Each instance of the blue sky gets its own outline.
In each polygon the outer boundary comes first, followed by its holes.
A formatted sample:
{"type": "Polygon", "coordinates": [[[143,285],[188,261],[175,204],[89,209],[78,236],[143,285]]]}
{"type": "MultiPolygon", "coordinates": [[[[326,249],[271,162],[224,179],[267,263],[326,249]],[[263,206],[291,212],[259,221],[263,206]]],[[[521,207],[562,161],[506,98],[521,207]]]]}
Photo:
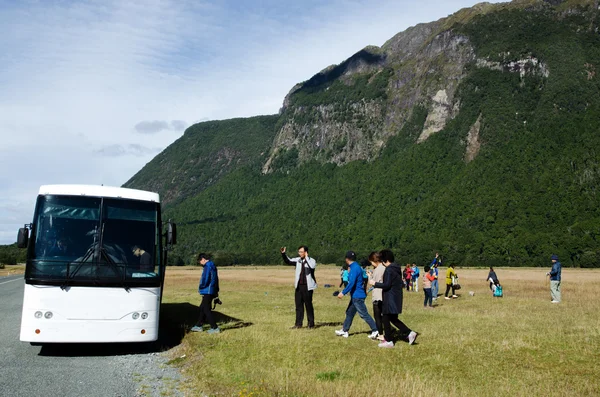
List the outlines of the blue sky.
{"type": "Polygon", "coordinates": [[[280,1],[110,0],[71,1],[32,0],[22,1],[0,0],[0,177],[0,244],[14,243],[18,227],[31,221],[36,194],[41,184],[68,183],[100,184],[120,186],[158,153],[183,134],[185,128],[195,122],[276,113],[288,91],[298,82],[306,80],[327,66],[341,62],[367,45],[381,45],[395,34],[418,23],[434,21],[478,2],[467,0],[381,0],[280,1]]]}

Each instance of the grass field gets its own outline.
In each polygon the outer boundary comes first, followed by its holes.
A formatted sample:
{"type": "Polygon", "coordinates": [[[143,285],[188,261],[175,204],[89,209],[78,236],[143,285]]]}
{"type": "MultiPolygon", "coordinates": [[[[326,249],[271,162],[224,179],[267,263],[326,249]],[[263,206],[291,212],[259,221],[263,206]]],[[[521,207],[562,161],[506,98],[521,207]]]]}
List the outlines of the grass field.
{"type": "MultiPolygon", "coordinates": [[[[392,349],[379,349],[376,342],[367,339],[367,325],[357,315],[348,339],[335,336],[334,329],[340,329],[348,299],[339,300],[331,295],[339,283],[339,267],[319,265],[317,275],[319,286],[314,296],[317,329],[291,330],[295,316],[293,293],[293,268],[276,267],[260,268],[221,268],[220,273],[222,306],[217,307],[224,331],[220,334],[186,333],[180,345],[172,350],[172,365],[178,366],[186,377],[185,386],[187,395],[264,396],[482,396],[490,395],[567,396],[600,395],[600,318],[597,295],[600,284],[600,270],[563,269],[562,304],[551,304],[546,269],[496,269],[506,296],[493,299],[485,281],[487,269],[457,269],[463,288],[458,299],[448,301],[441,298],[435,310],[423,310],[423,292],[405,294],[403,321],[420,334],[415,345],[400,342],[392,349]],[[323,288],[325,283],[334,284],[335,288],[323,288]]],[[[196,291],[201,268],[169,268],[164,295],[164,303],[197,305],[201,299],[196,291]]],[[[188,311],[192,317],[184,328],[195,322],[196,308],[188,311]]],[[[370,295],[367,306],[371,309],[370,295]]]]}
{"type": "Polygon", "coordinates": [[[11,276],[13,275],[24,274],[25,269],[25,265],[7,265],[3,268],[5,269],[0,269],[0,277],[11,276]]]}

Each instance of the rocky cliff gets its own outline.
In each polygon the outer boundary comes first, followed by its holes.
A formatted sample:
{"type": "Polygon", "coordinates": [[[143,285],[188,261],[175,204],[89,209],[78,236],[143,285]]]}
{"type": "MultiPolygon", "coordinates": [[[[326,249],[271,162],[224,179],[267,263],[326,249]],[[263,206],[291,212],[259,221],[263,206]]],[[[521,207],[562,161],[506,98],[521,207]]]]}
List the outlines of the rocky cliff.
{"type": "MultiPolygon", "coordinates": [[[[556,12],[568,15],[587,12],[598,8],[598,1],[519,0],[509,3],[494,4],[482,3],[435,22],[418,25],[396,35],[381,47],[366,47],[339,65],[330,66],[308,80],[293,87],[284,100],[277,132],[268,157],[263,166],[263,174],[312,160],[342,165],[355,160],[371,160],[377,157],[390,137],[399,133],[410,118],[416,105],[426,108],[427,116],[421,132],[414,143],[421,143],[443,128],[461,111],[461,101],[456,95],[458,87],[468,73],[468,68],[472,66],[520,74],[522,79],[531,73],[548,78],[550,71],[548,66],[529,52],[493,54],[489,57],[477,58],[475,45],[461,27],[478,16],[503,10],[526,9],[533,13],[556,12]]],[[[466,158],[472,159],[478,152],[470,149],[466,158]]],[[[479,126],[486,121],[478,119],[479,126]]]]}

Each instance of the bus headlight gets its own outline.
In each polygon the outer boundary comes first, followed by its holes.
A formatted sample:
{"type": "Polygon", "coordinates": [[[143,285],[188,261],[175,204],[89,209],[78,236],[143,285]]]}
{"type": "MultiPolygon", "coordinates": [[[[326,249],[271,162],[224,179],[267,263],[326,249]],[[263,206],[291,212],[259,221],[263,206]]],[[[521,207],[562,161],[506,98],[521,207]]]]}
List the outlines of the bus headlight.
{"type": "Polygon", "coordinates": [[[145,319],[144,320],[148,318],[148,314],[147,312],[143,312],[141,315],[141,319],[145,319]]]}
{"type": "Polygon", "coordinates": [[[140,316],[138,312],[135,312],[132,314],[132,318],[135,320],[137,320],[139,317],[140,316]]]}
{"type": "Polygon", "coordinates": [[[53,315],[54,314],[50,311],[49,311],[45,313],[44,316],[47,319],[51,319],[53,315]]]}
{"type": "Polygon", "coordinates": [[[37,311],[34,313],[34,317],[38,319],[41,318],[42,318],[43,314],[41,311],[37,311]]]}

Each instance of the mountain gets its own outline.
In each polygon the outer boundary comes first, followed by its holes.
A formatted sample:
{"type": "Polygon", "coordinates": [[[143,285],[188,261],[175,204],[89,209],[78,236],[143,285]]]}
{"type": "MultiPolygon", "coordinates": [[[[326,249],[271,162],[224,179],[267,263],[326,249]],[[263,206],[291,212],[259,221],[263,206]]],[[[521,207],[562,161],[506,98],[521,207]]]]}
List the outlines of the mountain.
{"type": "Polygon", "coordinates": [[[279,261],[278,246],[307,244],[319,262],[339,262],[345,250],[353,249],[364,255],[373,249],[393,248],[402,261],[425,263],[438,250],[450,261],[463,265],[547,265],[550,254],[557,253],[566,266],[600,266],[600,212],[597,205],[600,176],[600,44],[598,0],[522,0],[499,4],[483,3],[432,23],[418,25],[394,36],[381,47],[367,47],[340,64],[328,67],[290,90],[278,115],[202,123],[189,127],[183,137],[160,154],[125,184],[129,187],[158,191],[163,198],[167,215],[180,223],[180,242],[172,256],[173,261],[192,263],[195,252],[211,251],[219,263],[273,263],[279,261]]]}
{"type": "Polygon", "coordinates": [[[122,186],[132,188],[140,188],[146,190],[160,192],[162,203],[167,206],[183,200],[205,189],[233,170],[241,167],[256,165],[263,162],[275,133],[275,127],[278,117],[274,115],[219,121],[209,121],[196,124],[188,128],[183,136],[159,154],[140,171],[122,186]]]}

